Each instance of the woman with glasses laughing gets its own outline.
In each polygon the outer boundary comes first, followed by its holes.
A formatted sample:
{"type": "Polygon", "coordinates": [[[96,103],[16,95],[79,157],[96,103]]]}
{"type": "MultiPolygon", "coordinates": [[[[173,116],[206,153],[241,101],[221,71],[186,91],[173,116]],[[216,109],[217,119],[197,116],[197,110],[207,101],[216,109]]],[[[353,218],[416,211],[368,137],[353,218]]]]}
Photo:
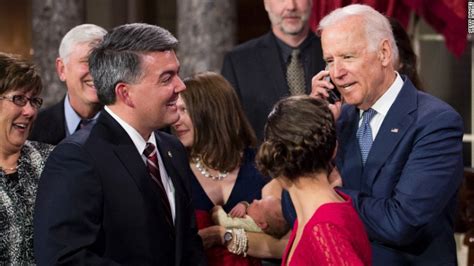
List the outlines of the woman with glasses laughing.
{"type": "Polygon", "coordinates": [[[39,96],[42,89],[42,82],[34,66],[14,55],[0,53],[0,236],[0,265],[34,265],[33,248],[33,233],[32,222],[37,183],[47,157],[54,146],[26,140],[43,100],[39,96]]]}

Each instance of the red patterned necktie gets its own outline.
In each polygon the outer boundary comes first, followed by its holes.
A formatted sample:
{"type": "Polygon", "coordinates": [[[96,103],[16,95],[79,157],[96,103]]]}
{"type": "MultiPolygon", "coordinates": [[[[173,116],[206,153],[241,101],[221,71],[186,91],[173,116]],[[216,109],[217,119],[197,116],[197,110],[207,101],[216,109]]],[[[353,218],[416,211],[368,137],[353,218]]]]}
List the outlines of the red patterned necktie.
{"type": "Polygon", "coordinates": [[[165,212],[165,217],[170,227],[172,228],[174,227],[171,212],[170,205],[167,194],[162,182],[158,164],[157,154],[157,150],[153,143],[147,143],[145,149],[143,153],[147,158],[147,166],[149,173],[154,181],[157,185],[159,189],[160,193],[161,202],[164,208],[165,212]]]}

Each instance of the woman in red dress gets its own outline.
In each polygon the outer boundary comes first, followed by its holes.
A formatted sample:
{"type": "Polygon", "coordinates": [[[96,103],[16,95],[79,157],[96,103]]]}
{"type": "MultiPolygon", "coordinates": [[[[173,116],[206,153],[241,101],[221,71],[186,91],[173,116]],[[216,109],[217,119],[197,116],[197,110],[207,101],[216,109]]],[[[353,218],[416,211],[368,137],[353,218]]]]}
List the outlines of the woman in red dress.
{"type": "Polygon", "coordinates": [[[257,155],[257,166],[263,173],[279,180],[283,187],[288,190],[296,210],[297,218],[294,226],[282,260],[282,265],[371,265],[371,253],[370,244],[362,222],[353,208],[350,197],[334,189],[329,174],[333,169],[331,162],[335,154],[336,144],[336,134],[333,116],[325,101],[305,96],[294,96],[279,101],[270,114],[265,129],[265,139],[257,155]]]}

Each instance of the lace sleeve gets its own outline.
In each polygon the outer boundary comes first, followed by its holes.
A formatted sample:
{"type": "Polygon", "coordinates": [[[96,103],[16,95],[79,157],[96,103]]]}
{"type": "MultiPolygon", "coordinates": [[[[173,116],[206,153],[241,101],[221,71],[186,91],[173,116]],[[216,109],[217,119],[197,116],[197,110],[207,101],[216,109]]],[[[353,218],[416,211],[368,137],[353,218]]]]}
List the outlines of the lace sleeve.
{"type": "Polygon", "coordinates": [[[319,265],[365,265],[352,244],[347,234],[342,233],[340,228],[339,228],[333,224],[327,223],[322,223],[314,226],[312,232],[313,237],[311,240],[312,248],[315,252],[316,257],[319,265]]]}

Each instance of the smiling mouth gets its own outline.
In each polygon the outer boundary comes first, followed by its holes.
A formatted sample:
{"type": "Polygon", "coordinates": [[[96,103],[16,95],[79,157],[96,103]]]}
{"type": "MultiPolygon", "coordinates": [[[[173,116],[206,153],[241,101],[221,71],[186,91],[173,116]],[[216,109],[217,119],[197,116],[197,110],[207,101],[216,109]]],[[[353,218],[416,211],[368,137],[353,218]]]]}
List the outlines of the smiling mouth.
{"type": "Polygon", "coordinates": [[[289,19],[293,20],[297,19],[301,19],[301,16],[297,14],[286,14],[288,15],[284,15],[283,18],[284,19],[289,19]]]}
{"type": "Polygon", "coordinates": [[[178,98],[174,99],[174,100],[167,103],[166,106],[172,107],[176,106],[176,105],[178,98]]]}
{"type": "Polygon", "coordinates": [[[16,128],[23,129],[23,130],[27,128],[29,124],[27,123],[13,123],[13,126],[16,128]]]}
{"type": "Polygon", "coordinates": [[[84,82],[86,85],[90,87],[95,89],[95,88],[94,84],[92,80],[88,80],[84,82]]]}
{"type": "Polygon", "coordinates": [[[183,136],[184,135],[189,131],[187,130],[177,130],[179,131],[175,131],[176,135],[179,137],[183,136]]]}
{"type": "Polygon", "coordinates": [[[340,89],[344,89],[344,90],[354,85],[356,82],[351,82],[353,83],[350,83],[342,85],[338,85],[337,88],[340,89]]]}

